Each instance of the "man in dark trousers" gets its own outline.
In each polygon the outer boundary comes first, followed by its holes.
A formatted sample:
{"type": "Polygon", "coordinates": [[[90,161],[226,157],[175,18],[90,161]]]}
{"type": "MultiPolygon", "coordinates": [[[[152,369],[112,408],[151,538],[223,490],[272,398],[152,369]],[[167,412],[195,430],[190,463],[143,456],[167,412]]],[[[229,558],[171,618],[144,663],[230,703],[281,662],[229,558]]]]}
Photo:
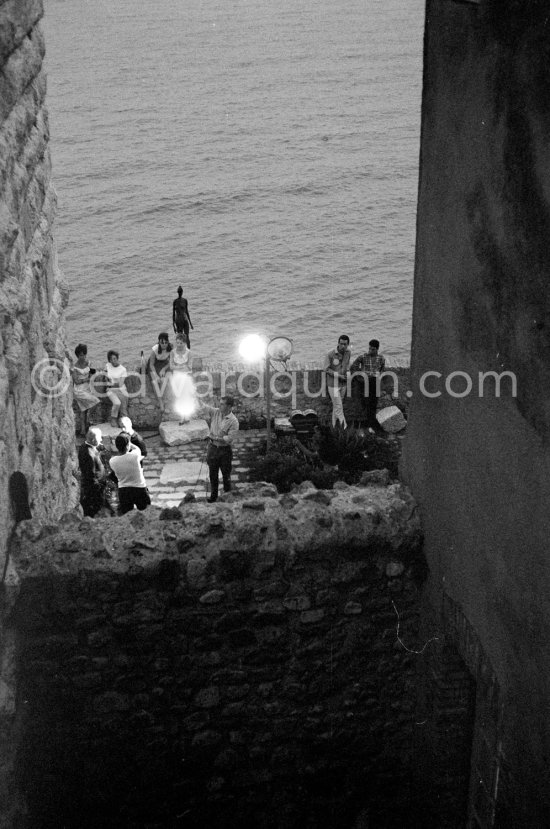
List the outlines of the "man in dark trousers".
{"type": "Polygon", "coordinates": [[[78,458],[81,475],[81,491],[80,500],[85,516],[94,517],[102,507],[106,473],[98,449],[101,444],[102,433],[98,427],[90,427],[86,434],[84,443],[79,447],[78,458]]]}
{"type": "Polygon", "coordinates": [[[226,396],[221,399],[219,408],[214,407],[201,403],[201,414],[205,414],[210,417],[210,429],[209,444],[206,458],[209,469],[209,475],[211,487],[211,494],[208,500],[209,504],[214,502],[218,499],[219,477],[219,471],[222,473],[224,491],[229,492],[231,488],[232,445],[234,437],[239,429],[239,423],[232,411],[234,400],[232,396],[226,396]]]}
{"type": "Polygon", "coordinates": [[[360,372],[364,375],[354,378],[360,385],[362,393],[362,404],[366,412],[367,426],[371,429],[378,431],[380,428],[376,416],[379,392],[380,376],[385,368],[385,358],[379,352],[380,342],[376,339],[371,339],[368,351],[360,355],[353,363],[351,367],[351,373],[360,372]]]}
{"type": "Polygon", "coordinates": [[[186,339],[187,348],[190,348],[189,330],[193,328],[190,318],[187,299],[182,297],[183,290],[180,285],[177,290],[178,297],[173,302],[173,326],[175,334],[183,333],[186,339]]]}

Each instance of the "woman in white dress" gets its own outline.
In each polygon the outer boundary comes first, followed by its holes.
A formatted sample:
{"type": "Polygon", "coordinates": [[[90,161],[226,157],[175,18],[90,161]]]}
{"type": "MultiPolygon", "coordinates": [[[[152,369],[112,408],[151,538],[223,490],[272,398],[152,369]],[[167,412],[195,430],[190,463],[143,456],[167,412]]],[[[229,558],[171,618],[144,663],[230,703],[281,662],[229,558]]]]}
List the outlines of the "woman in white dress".
{"type": "Polygon", "coordinates": [[[196,391],[192,375],[193,359],[187,345],[184,333],[177,333],[175,340],[175,347],[170,353],[170,386],[173,399],[170,402],[170,406],[183,421],[190,418],[196,409],[196,391]]]}
{"type": "Polygon", "coordinates": [[[192,361],[191,352],[187,346],[184,334],[177,334],[175,340],[175,347],[170,353],[169,367],[171,372],[177,371],[190,372],[192,368],[192,361]]]}
{"type": "Polygon", "coordinates": [[[112,404],[110,423],[115,428],[118,424],[118,417],[127,416],[127,409],[128,393],[125,386],[125,380],[127,372],[124,366],[119,363],[119,352],[115,350],[110,350],[107,355],[107,363],[105,369],[105,373],[108,379],[106,393],[112,404]]]}
{"type": "Polygon", "coordinates": [[[75,354],[77,359],[71,370],[71,375],[73,383],[73,396],[79,410],[79,428],[78,433],[82,435],[86,435],[89,425],[89,413],[100,401],[98,397],[92,392],[90,385],[90,380],[95,372],[91,367],[87,358],[87,345],[80,343],[75,349],[75,354]]]}

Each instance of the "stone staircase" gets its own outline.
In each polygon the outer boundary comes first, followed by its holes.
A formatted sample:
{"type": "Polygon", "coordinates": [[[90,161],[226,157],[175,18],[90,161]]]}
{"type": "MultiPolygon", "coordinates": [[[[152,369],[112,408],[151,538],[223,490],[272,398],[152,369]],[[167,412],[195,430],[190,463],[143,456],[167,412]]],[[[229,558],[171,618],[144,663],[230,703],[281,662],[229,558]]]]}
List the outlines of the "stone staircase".
{"type": "MultiPolygon", "coordinates": [[[[171,447],[163,445],[157,433],[141,432],[149,452],[144,460],[144,472],[153,505],[165,507],[177,506],[188,491],[193,493],[196,499],[204,501],[209,494],[208,483],[208,468],[206,462],[207,440],[202,440],[171,447]]],[[[257,452],[266,437],[266,430],[245,430],[238,433],[234,441],[233,448],[234,452],[232,474],[233,488],[237,490],[249,482],[247,461],[251,453],[257,452]]]]}

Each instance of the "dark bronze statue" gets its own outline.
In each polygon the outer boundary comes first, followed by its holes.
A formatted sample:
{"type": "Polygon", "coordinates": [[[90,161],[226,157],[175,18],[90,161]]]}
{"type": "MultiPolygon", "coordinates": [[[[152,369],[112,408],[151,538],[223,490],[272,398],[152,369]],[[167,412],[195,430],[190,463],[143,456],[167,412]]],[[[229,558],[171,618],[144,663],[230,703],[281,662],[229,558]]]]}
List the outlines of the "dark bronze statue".
{"type": "Polygon", "coordinates": [[[187,347],[190,348],[189,330],[194,328],[190,318],[187,299],[182,297],[183,290],[180,285],[177,290],[178,297],[173,302],[173,325],[175,334],[181,333],[185,335],[187,347]]]}

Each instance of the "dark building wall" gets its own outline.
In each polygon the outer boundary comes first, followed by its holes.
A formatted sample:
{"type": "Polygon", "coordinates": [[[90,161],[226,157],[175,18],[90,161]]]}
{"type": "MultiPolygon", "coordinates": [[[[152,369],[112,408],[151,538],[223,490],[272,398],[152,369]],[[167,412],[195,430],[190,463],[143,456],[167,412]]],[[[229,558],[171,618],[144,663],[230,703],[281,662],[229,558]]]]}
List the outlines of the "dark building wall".
{"type": "MultiPolygon", "coordinates": [[[[475,632],[484,660],[498,680],[505,710],[493,748],[502,762],[495,826],[550,826],[548,761],[550,749],[548,706],[550,698],[550,453],[550,35],[550,14],[546,3],[484,0],[480,3],[428,0],[427,4],[412,355],[412,396],[405,466],[406,477],[420,503],[431,575],[429,589],[437,624],[446,629],[445,614],[440,611],[448,596],[475,632]],[[478,390],[478,372],[514,372],[518,396],[512,396],[510,379],[503,381],[499,399],[488,381],[482,398],[478,390]],[[445,378],[454,371],[466,372],[473,381],[472,393],[460,398],[445,392],[445,378]],[[430,398],[420,391],[421,376],[429,370],[442,373],[426,382],[427,391],[442,395],[430,398]]],[[[450,387],[456,395],[466,387],[466,377],[453,377],[450,387]]]]}

